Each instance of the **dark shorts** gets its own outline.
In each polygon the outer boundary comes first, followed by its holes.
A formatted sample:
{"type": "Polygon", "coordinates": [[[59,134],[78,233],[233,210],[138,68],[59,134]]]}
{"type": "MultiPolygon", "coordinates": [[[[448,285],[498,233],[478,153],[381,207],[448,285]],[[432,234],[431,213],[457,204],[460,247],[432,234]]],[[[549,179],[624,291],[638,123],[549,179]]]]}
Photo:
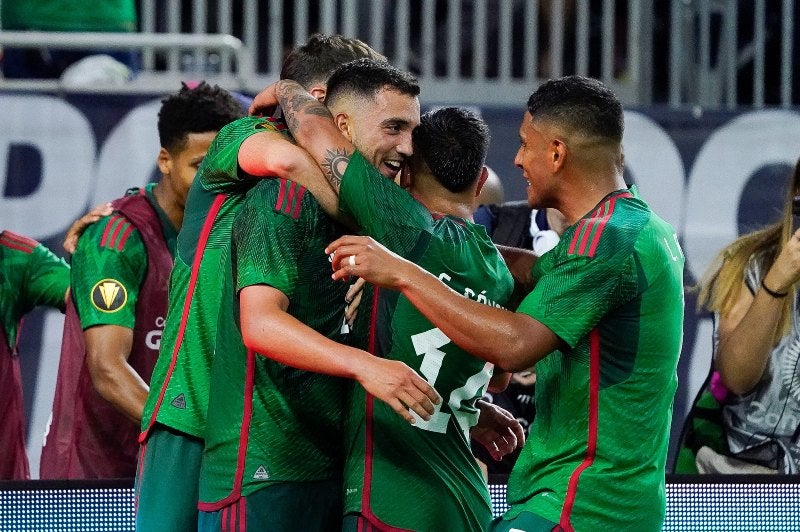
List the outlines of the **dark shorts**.
{"type": "Polygon", "coordinates": [[[503,517],[499,517],[492,521],[489,528],[489,532],[508,532],[515,530],[525,532],[556,532],[562,530],[558,524],[530,512],[524,511],[511,520],[504,520],[503,517]]]}
{"type": "Polygon", "coordinates": [[[342,479],[311,482],[276,483],[267,486],[219,510],[211,512],[200,511],[197,530],[201,532],[260,530],[275,532],[339,532],[342,528],[342,479]]]}
{"type": "Polygon", "coordinates": [[[136,512],[136,532],[161,532],[167,530],[178,532],[197,530],[197,511],[200,464],[203,447],[203,441],[199,439],[157,423],[151,430],[145,443],[140,447],[139,460],[135,484],[136,512]]]}

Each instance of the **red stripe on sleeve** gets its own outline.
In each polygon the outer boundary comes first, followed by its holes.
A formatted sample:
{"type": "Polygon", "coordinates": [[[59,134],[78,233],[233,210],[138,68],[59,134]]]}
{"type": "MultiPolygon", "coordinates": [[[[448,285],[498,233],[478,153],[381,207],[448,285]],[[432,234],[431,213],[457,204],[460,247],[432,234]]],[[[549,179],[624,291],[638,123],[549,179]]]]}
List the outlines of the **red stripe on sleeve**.
{"type": "Polygon", "coordinates": [[[287,200],[286,204],[283,209],[284,214],[290,215],[293,207],[293,203],[295,198],[296,190],[297,186],[295,182],[290,182],[288,186],[288,191],[287,200]]]}
{"type": "Polygon", "coordinates": [[[128,225],[125,229],[116,246],[119,251],[123,250],[127,240],[130,235],[133,231],[134,227],[132,225],[128,225]]]}
{"type": "Polygon", "coordinates": [[[100,244],[102,248],[108,245],[108,241],[109,235],[111,231],[115,224],[121,217],[120,215],[115,213],[110,218],[107,223],[103,234],[101,238],[100,244]]]}
{"type": "Polygon", "coordinates": [[[295,203],[293,212],[292,213],[292,217],[296,220],[298,219],[301,211],[302,204],[302,200],[306,191],[305,187],[299,186],[297,190],[297,195],[295,203]]]}
{"type": "Polygon", "coordinates": [[[32,254],[33,249],[26,246],[19,245],[18,243],[10,241],[0,240],[0,244],[1,244],[8,248],[16,250],[22,252],[26,254],[32,254]]]}
{"type": "Polygon", "coordinates": [[[599,243],[603,231],[614,210],[616,198],[612,197],[609,201],[606,214],[598,220],[596,232],[588,252],[588,256],[593,257],[599,243]]]}
{"type": "Polygon", "coordinates": [[[35,247],[40,243],[33,239],[18,234],[11,231],[3,231],[0,235],[0,241],[9,247],[28,253],[31,253],[35,247]]]}
{"type": "Polygon", "coordinates": [[[585,225],[586,220],[581,219],[577,225],[570,244],[568,251],[569,254],[573,254],[577,245],[579,239],[585,225]]]}
{"type": "Polygon", "coordinates": [[[284,199],[286,192],[287,181],[283,180],[279,180],[280,185],[279,190],[278,196],[276,201],[275,208],[276,211],[282,211],[284,199]]]}

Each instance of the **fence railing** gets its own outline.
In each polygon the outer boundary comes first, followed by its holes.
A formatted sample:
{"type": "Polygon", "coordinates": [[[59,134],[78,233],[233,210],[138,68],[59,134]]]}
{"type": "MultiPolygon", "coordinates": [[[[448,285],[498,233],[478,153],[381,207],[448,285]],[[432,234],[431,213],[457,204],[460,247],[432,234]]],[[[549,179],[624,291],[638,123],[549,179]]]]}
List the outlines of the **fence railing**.
{"type": "MultiPolygon", "coordinates": [[[[28,37],[16,32],[0,32],[0,46],[29,46],[127,48],[141,51],[142,71],[129,90],[156,91],[174,87],[176,79],[205,77],[233,89],[254,93],[277,78],[285,52],[317,31],[358,37],[389,57],[393,64],[418,75],[427,103],[447,103],[517,105],[544,79],[574,73],[600,78],[617,92],[627,106],[666,103],[674,107],[693,105],[715,108],[739,105],[779,105],[787,107],[800,101],[798,74],[793,73],[800,47],[795,45],[796,1],[738,0],[396,0],[197,0],[191,2],[140,0],[140,34],[34,34],[28,37]]],[[[58,83],[4,81],[0,87],[54,88],[58,83]]]]}

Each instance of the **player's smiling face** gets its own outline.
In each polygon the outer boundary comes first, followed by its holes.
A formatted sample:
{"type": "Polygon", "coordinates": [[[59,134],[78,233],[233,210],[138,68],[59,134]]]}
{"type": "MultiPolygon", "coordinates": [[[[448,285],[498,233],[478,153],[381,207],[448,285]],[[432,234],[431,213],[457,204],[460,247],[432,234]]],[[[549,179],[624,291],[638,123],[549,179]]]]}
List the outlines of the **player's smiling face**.
{"type": "Polygon", "coordinates": [[[523,178],[528,182],[527,193],[528,205],[536,209],[551,206],[549,200],[554,184],[555,177],[549,172],[550,168],[548,164],[549,148],[549,138],[539,129],[534,126],[531,114],[526,111],[519,130],[520,146],[514,160],[515,165],[523,170],[523,178]]]}
{"type": "Polygon", "coordinates": [[[357,109],[352,121],[351,141],[357,150],[387,178],[394,179],[398,174],[405,159],[412,154],[412,131],[420,122],[420,108],[418,98],[389,89],[381,89],[373,100],[366,101],[357,109]]]}

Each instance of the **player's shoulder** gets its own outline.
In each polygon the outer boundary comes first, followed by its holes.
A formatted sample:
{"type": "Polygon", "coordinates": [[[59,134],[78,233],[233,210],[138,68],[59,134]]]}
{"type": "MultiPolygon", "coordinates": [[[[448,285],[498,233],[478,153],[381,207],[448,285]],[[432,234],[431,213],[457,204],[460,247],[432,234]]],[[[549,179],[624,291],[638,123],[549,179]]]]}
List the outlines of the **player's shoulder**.
{"type": "Polygon", "coordinates": [[[298,220],[305,214],[315,214],[319,209],[318,203],[311,193],[304,187],[294,182],[281,178],[262,179],[248,194],[248,202],[257,202],[259,208],[269,209],[276,214],[298,220]]]}
{"type": "Polygon", "coordinates": [[[8,230],[3,230],[0,234],[0,246],[27,254],[32,254],[38,245],[39,247],[39,242],[33,239],[8,230]]]}
{"type": "Polygon", "coordinates": [[[579,221],[563,236],[568,243],[566,251],[568,256],[592,258],[600,256],[605,257],[628,254],[634,246],[638,236],[649,220],[651,212],[645,203],[627,192],[611,196],[601,203],[590,213],[579,221]]]}
{"type": "Polygon", "coordinates": [[[239,132],[247,132],[255,130],[264,131],[277,131],[288,132],[288,128],[282,119],[271,117],[263,117],[245,116],[234,121],[224,126],[220,133],[229,134],[239,132]]]}
{"type": "Polygon", "coordinates": [[[87,249],[86,245],[90,242],[94,245],[90,246],[100,251],[124,252],[132,248],[141,238],[135,225],[124,215],[120,211],[115,211],[110,215],[103,217],[95,223],[87,227],[84,233],[79,240],[79,248],[87,249]]]}

